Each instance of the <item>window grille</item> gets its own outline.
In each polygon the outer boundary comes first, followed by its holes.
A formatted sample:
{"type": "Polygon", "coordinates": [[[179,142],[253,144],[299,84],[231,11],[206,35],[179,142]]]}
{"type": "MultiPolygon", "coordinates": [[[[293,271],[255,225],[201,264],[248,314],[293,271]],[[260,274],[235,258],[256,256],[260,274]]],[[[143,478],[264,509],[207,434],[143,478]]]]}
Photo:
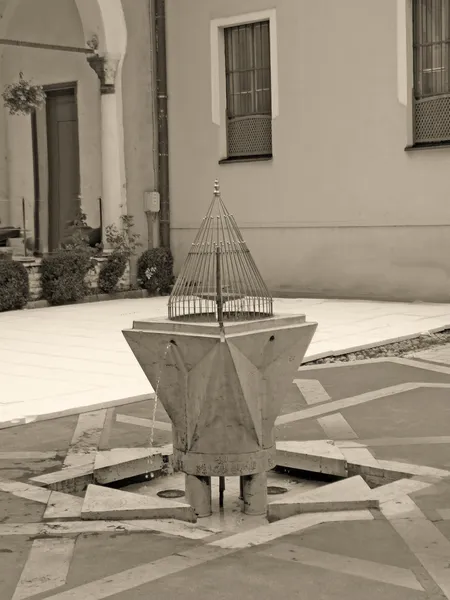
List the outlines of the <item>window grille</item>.
{"type": "Polygon", "coordinates": [[[415,143],[432,143],[450,141],[450,81],[449,77],[450,63],[450,0],[414,0],[413,5],[414,66],[414,117],[415,143]]]}
{"type": "Polygon", "coordinates": [[[269,21],[254,23],[230,27],[224,30],[225,40],[226,93],[227,111],[227,143],[228,157],[247,157],[272,155],[271,81],[270,60],[270,42],[269,21]]]}

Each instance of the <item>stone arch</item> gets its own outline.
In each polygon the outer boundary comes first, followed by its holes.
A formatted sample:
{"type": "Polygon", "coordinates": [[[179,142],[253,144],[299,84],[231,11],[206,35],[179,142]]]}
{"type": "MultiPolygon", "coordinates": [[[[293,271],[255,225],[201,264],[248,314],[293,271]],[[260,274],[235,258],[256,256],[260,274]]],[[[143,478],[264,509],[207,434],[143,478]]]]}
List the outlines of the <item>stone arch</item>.
{"type": "MultiPolygon", "coordinates": [[[[86,70],[94,69],[100,80],[99,90],[101,94],[100,110],[101,120],[100,124],[101,134],[100,148],[101,164],[101,194],[103,201],[104,225],[119,222],[122,208],[126,211],[127,200],[124,150],[122,83],[122,68],[127,46],[127,28],[121,0],[73,0],[79,15],[82,33],[85,43],[89,42],[95,34],[98,39],[97,60],[86,62],[86,70]]],[[[8,38],[15,16],[21,4],[19,0],[0,0],[0,38],[8,38]]],[[[14,203],[14,198],[24,196],[23,189],[28,185],[28,197],[32,198],[31,183],[26,185],[21,178],[11,179],[11,172],[8,172],[8,192],[10,212],[14,203]]],[[[13,137],[9,132],[9,127],[6,123],[6,148],[13,137]]],[[[31,141],[27,139],[27,154],[31,154],[31,141]]],[[[14,157],[19,154],[19,150],[12,152],[14,157]]],[[[0,45],[0,57],[3,49],[0,45]]],[[[78,45],[83,45],[81,39],[78,45]]]]}
{"type": "MultiPolygon", "coordinates": [[[[127,32],[125,19],[121,0],[74,0],[76,4],[84,30],[85,40],[87,41],[96,35],[99,41],[98,52],[111,54],[123,59],[125,54],[127,43],[127,32]]],[[[18,6],[17,0],[0,0],[0,38],[6,38],[9,25],[18,6]]]]}

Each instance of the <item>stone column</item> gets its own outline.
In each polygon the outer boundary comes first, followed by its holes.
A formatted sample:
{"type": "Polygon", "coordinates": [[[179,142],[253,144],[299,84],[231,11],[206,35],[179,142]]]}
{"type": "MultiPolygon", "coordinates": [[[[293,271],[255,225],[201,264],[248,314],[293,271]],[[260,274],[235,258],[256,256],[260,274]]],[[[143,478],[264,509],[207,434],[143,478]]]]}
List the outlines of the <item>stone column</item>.
{"type": "Polygon", "coordinates": [[[114,224],[120,228],[120,217],[122,213],[122,181],[121,154],[120,147],[121,141],[118,102],[116,90],[116,77],[120,61],[118,57],[105,54],[89,56],[87,61],[99,77],[101,98],[101,141],[102,163],[102,199],[103,221],[103,241],[106,247],[105,231],[107,226],[114,224]]]}
{"type": "Polygon", "coordinates": [[[242,486],[242,491],[244,506],[244,513],[250,515],[264,515],[267,511],[267,472],[259,473],[258,474],[241,476],[242,486]]]}
{"type": "Polygon", "coordinates": [[[211,516],[212,510],[212,501],[211,478],[206,476],[198,476],[187,474],[185,476],[185,489],[187,502],[193,507],[195,512],[199,518],[211,516]]]}

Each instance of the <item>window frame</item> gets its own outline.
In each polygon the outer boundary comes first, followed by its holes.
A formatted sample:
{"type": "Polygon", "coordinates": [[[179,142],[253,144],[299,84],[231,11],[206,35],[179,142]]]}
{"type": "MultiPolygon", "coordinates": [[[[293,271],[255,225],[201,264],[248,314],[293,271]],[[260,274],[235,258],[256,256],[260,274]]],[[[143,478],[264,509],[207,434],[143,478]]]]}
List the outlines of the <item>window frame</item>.
{"type": "Polygon", "coordinates": [[[246,162],[256,160],[268,160],[273,156],[254,157],[250,156],[228,158],[227,129],[227,103],[225,57],[225,28],[268,21],[269,23],[270,58],[271,98],[271,121],[273,133],[273,123],[279,113],[278,72],[278,55],[276,9],[269,9],[263,11],[222,18],[212,19],[210,23],[211,57],[211,101],[212,121],[219,129],[218,144],[219,162],[246,162]]]}
{"type": "MultiPolygon", "coordinates": [[[[446,27],[443,18],[440,23],[441,31],[446,33],[446,38],[434,40],[434,25],[430,23],[432,34],[431,40],[423,37],[422,4],[423,0],[410,0],[411,52],[412,84],[411,97],[412,139],[413,147],[436,147],[450,144],[450,131],[446,123],[450,118],[450,0],[442,0],[442,3],[447,2],[446,27]],[[423,90],[429,76],[438,71],[445,75],[441,80],[442,90],[423,90]],[[434,67],[436,47],[446,45],[446,65],[440,64],[439,69],[434,67]],[[423,48],[430,48],[431,57],[425,58],[425,62],[432,64],[428,70],[422,70],[421,66],[424,61],[423,48]],[[440,119],[435,119],[432,113],[437,110],[445,110],[440,119]],[[420,20],[416,18],[418,5],[421,15],[420,20]],[[418,29],[422,25],[422,34],[418,36],[418,29]]],[[[438,81],[430,83],[438,88],[438,81]]],[[[441,4],[436,4],[435,8],[440,8],[441,4]]],[[[441,49],[441,62],[443,59],[443,53],[441,49]]]]}

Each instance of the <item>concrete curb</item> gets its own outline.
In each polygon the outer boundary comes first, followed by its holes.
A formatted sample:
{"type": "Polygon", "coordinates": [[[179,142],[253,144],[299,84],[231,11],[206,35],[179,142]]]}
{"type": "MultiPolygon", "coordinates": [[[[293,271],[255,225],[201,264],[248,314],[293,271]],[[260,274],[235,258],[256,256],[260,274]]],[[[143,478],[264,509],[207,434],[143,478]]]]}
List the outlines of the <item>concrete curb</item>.
{"type": "MultiPolygon", "coordinates": [[[[117,292],[110,294],[97,294],[89,295],[79,301],[67,304],[68,305],[73,305],[113,300],[126,299],[138,299],[151,297],[146,290],[129,290],[121,292],[117,292]]],[[[45,300],[37,300],[28,302],[24,310],[30,309],[47,308],[52,306],[45,300]]]]}

